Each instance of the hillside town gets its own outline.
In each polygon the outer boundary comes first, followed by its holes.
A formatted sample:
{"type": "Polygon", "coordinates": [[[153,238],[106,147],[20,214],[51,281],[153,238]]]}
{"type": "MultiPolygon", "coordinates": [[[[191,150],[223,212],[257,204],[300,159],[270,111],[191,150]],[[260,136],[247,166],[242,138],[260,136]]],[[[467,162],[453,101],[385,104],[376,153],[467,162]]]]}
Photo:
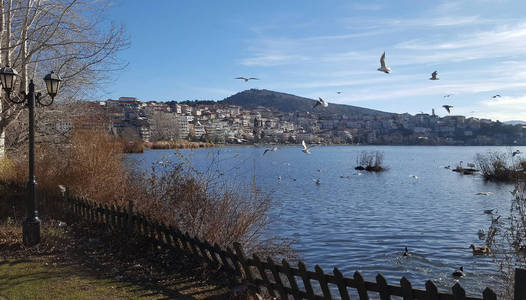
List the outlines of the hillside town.
{"type": "Polygon", "coordinates": [[[204,141],[222,144],[281,143],[299,143],[303,140],[309,143],[348,144],[436,145],[526,145],[526,129],[521,125],[507,125],[487,119],[481,119],[456,115],[438,117],[433,110],[430,114],[422,113],[416,115],[387,113],[374,115],[328,113],[321,109],[285,113],[268,107],[245,108],[220,102],[204,101],[187,102],[183,103],[150,101],[144,102],[134,97],[121,97],[99,102],[85,102],[81,113],[74,115],[71,120],[55,124],[56,129],[63,132],[73,129],[100,129],[107,130],[127,140],[140,140],[147,142],[179,140],[204,141]]]}

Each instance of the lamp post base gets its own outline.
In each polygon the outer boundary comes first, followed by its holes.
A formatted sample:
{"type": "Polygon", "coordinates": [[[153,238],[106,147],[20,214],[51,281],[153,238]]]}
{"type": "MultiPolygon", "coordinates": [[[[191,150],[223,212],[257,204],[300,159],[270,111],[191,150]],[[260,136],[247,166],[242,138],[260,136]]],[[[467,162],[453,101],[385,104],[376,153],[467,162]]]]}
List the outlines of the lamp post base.
{"type": "Polygon", "coordinates": [[[41,223],[38,217],[27,217],[23,223],[23,241],[24,245],[29,247],[34,246],[40,243],[40,223],[41,223]]]}

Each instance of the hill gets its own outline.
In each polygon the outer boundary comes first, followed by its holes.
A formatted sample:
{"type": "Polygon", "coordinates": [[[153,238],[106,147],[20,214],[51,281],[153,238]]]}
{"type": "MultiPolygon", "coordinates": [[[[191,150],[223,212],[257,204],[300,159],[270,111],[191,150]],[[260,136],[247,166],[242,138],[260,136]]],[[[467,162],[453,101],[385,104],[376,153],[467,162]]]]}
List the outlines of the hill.
{"type": "Polygon", "coordinates": [[[510,125],[526,125],[526,121],[517,120],[513,120],[511,121],[507,121],[503,122],[503,124],[510,125]]]}
{"type": "MultiPolygon", "coordinates": [[[[276,109],[282,112],[287,112],[306,111],[313,112],[312,108],[316,101],[311,99],[274,91],[266,90],[251,89],[243,91],[228,97],[219,102],[222,103],[236,105],[244,108],[253,109],[259,106],[276,109]]],[[[320,112],[350,115],[356,114],[365,115],[379,115],[392,114],[386,112],[348,105],[336,104],[330,103],[327,108],[315,108],[320,112]]],[[[326,100],[330,102],[327,98],[326,100]]]]}

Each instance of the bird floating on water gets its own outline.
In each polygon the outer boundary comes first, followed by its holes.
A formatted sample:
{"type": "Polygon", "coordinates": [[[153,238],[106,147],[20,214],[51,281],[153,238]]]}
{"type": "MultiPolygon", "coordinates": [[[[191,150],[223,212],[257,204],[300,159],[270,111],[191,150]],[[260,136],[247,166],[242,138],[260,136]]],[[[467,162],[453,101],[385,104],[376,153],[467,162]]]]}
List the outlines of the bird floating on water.
{"type": "Polygon", "coordinates": [[[414,175],[409,175],[409,177],[411,177],[415,179],[418,179],[418,176],[414,175]]]}
{"type": "Polygon", "coordinates": [[[489,247],[485,245],[481,246],[476,246],[473,244],[471,244],[469,248],[471,248],[473,251],[473,255],[475,255],[486,254],[490,252],[490,248],[489,247]]]}
{"type": "Polygon", "coordinates": [[[430,80],[439,80],[438,76],[438,72],[437,71],[433,71],[435,72],[432,72],[430,80]]]}
{"type": "Polygon", "coordinates": [[[246,78],[248,77],[238,77],[234,79],[240,79],[246,81],[244,82],[248,82],[250,80],[259,80],[258,78],[252,77],[246,78]]]}
{"type": "Polygon", "coordinates": [[[486,234],[485,234],[484,230],[480,229],[477,233],[480,240],[483,240],[484,239],[486,234]]]}
{"type": "Polygon", "coordinates": [[[512,153],[512,157],[515,157],[513,156],[517,155],[522,153],[518,150],[517,150],[512,153]]]}
{"type": "Polygon", "coordinates": [[[407,247],[406,246],[404,251],[403,256],[412,256],[412,253],[409,252],[407,247]]]}
{"type": "Polygon", "coordinates": [[[465,276],[465,274],[463,270],[463,266],[462,266],[457,270],[455,270],[452,274],[452,276],[457,277],[461,277],[465,276]]]}
{"type": "Polygon", "coordinates": [[[302,140],[302,145],[303,147],[302,152],[306,154],[311,154],[310,151],[314,146],[307,147],[307,146],[304,140],[302,140]]]}
{"type": "Polygon", "coordinates": [[[376,70],[383,72],[387,74],[391,72],[391,69],[387,67],[386,68],[385,59],[385,51],[384,51],[380,59],[380,61],[381,67],[376,70]]]}
{"type": "Polygon", "coordinates": [[[475,194],[478,195],[483,195],[488,196],[494,194],[491,192],[479,192],[475,194]]]}
{"type": "Polygon", "coordinates": [[[487,209],[488,210],[484,210],[484,213],[487,214],[493,214],[493,211],[495,210],[496,212],[496,209],[487,209]]]}
{"type": "Polygon", "coordinates": [[[266,148],[263,154],[264,155],[269,151],[270,151],[274,152],[278,150],[278,148],[276,147],[272,147],[270,148],[266,148]]]}
{"type": "Polygon", "coordinates": [[[318,101],[314,104],[313,109],[315,108],[319,105],[321,105],[323,107],[328,107],[328,103],[325,101],[320,97],[319,96],[319,100],[316,100],[318,101]]]}
{"type": "Polygon", "coordinates": [[[454,107],[451,105],[444,105],[441,107],[444,107],[448,113],[449,114],[450,113],[450,109],[454,107]]]}
{"type": "Polygon", "coordinates": [[[314,180],[314,179],[312,180],[318,185],[322,184],[321,183],[321,180],[319,179],[314,180]]]}

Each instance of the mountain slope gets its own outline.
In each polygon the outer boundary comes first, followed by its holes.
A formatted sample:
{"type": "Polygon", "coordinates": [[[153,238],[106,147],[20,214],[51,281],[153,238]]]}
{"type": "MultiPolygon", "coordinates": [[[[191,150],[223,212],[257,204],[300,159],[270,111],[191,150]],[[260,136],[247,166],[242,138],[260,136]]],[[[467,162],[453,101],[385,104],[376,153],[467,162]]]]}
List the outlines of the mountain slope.
{"type": "MultiPolygon", "coordinates": [[[[267,90],[250,89],[240,92],[224,99],[220,103],[230,104],[239,106],[250,109],[253,109],[259,106],[276,109],[283,112],[308,111],[312,113],[315,100],[284,93],[267,90]]],[[[381,115],[390,114],[390,113],[354,106],[338,104],[332,104],[329,99],[323,99],[329,101],[329,105],[326,109],[319,106],[315,109],[320,112],[331,113],[335,113],[349,115],[355,114],[368,115],[381,115]]]]}

